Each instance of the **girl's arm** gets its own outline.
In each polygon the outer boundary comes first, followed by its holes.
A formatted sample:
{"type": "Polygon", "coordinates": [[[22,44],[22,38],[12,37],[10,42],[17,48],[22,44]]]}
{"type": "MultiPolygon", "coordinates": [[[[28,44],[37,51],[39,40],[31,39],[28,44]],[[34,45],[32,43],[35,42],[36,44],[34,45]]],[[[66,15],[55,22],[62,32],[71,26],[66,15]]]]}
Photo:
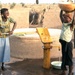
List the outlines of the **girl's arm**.
{"type": "Polygon", "coordinates": [[[70,23],[70,28],[71,30],[75,29],[75,10],[74,12],[73,19],[71,25],[70,23]]]}
{"type": "Polygon", "coordinates": [[[75,24],[75,10],[74,12],[73,23],[74,26],[75,24]]]}
{"type": "Polygon", "coordinates": [[[17,25],[17,23],[15,22],[11,31],[13,32],[17,25]]]}
{"type": "Polygon", "coordinates": [[[9,33],[9,35],[12,35],[14,30],[15,30],[15,29],[17,25],[17,23],[15,21],[12,29],[9,33]]]}
{"type": "Polygon", "coordinates": [[[63,15],[63,10],[61,10],[60,13],[60,19],[63,24],[63,18],[62,13],[63,15]]]}

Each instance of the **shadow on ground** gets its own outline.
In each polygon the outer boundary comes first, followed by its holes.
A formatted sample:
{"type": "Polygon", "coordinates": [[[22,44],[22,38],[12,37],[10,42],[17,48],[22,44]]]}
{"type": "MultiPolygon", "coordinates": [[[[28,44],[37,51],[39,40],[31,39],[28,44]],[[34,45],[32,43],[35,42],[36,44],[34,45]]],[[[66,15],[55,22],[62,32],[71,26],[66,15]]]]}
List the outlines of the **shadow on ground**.
{"type": "MultiPolygon", "coordinates": [[[[45,69],[42,67],[43,63],[43,59],[25,59],[25,60],[12,63],[6,64],[11,67],[7,68],[7,70],[3,72],[4,71],[0,71],[1,74],[0,75],[59,75],[61,72],[61,70],[55,69],[51,67],[50,69],[45,69]]],[[[55,61],[55,59],[51,59],[51,61],[55,61]]],[[[74,62],[74,67],[75,65],[75,59],[73,60],[74,62]]],[[[74,70],[75,72],[75,69],[74,70]]],[[[74,75],[75,75],[75,74],[74,73],[74,75]]]]}
{"type": "Polygon", "coordinates": [[[11,67],[6,70],[7,71],[2,72],[2,70],[0,75],[58,75],[59,74],[61,70],[57,70],[52,68],[52,67],[49,69],[48,70],[43,68],[42,66],[43,64],[43,59],[24,59],[26,60],[16,62],[14,63],[6,64],[10,66],[11,67]]]}

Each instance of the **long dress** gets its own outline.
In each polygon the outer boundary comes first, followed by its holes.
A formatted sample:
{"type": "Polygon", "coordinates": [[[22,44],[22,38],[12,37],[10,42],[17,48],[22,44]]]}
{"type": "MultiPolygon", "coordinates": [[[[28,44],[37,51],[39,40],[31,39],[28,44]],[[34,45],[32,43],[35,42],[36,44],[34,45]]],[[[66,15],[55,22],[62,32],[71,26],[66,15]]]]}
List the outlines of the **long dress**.
{"type": "Polygon", "coordinates": [[[10,60],[10,47],[9,42],[9,38],[8,37],[6,38],[0,38],[0,62],[9,62],[10,60]]]}
{"type": "Polygon", "coordinates": [[[9,30],[10,32],[10,23],[14,23],[15,22],[12,18],[8,18],[6,22],[2,21],[2,19],[0,19],[0,35],[1,33],[0,38],[0,62],[9,62],[10,60],[10,47],[9,40],[9,36],[8,36],[5,34],[2,33],[8,33],[9,30]]]}

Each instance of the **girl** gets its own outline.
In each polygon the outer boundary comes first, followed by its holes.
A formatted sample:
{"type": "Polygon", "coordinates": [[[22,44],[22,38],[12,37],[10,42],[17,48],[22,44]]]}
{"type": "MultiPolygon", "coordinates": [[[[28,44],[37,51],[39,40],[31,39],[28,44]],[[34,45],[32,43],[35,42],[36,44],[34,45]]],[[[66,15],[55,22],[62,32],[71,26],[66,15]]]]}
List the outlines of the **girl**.
{"type": "Polygon", "coordinates": [[[62,26],[60,37],[59,42],[61,43],[62,49],[62,63],[61,67],[62,71],[61,75],[66,75],[66,69],[67,71],[66,65],[70,66],[69,67],[69,75],[72,75],[73,65],[72,56],[73,58],[72,49],[73,51],[73,46],[71,41],[72,37],[72,35],[74,28],[74,17],[72,17],[72,13],[68,13],[64,12],[64,14],[62,10],[60,12],[60,18],[63,25],[62,26]]]}
{"type": "Polygon", "coordinates": [[[5,70],[4,63],[5,62],[11,61],[10,60],[10,49],[9,40],[9,36],[12,35],[14,30],[16,26],[16,22],[11,18],[7,16],[9,16],[9,12],[7,8],[2,8],[1,11],[0,26],[0,62],[2,62],[2,64],[1,69],[4,70],[5,70]],[[10,32],[10,23],[13,23],[14,24],[12,30],[10,32]]]}

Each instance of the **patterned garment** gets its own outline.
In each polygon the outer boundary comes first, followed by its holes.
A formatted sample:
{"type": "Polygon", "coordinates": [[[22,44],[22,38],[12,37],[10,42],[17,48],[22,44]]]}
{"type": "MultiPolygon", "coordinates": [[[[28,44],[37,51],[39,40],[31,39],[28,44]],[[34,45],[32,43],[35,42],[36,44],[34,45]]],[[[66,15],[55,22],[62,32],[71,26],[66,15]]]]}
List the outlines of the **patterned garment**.
{"type": "Polygon", "coordinates": [[[15,21],[11,18],[9,17],[6,22],[2,21],[1,17],[0,20],[0,31],[1,35],[0,38],[3,38],[8,37],[6,36],[8,35],[3,33],[8,33],[10,30],[10,23],[15,23],[15,21]]]}
{"type": "Polygon", "coordinates": [[[10,50],[9,37],[5,34],[2,33],[8,33],[10,30],[10,23],[15,23],[15,22],[12,18],[8,18],[6,22],[2,21],[1,17],[0,19],[0,35],[1,33],[0,38],[0,62],[6,62],[10,61],[10,50]]]}

